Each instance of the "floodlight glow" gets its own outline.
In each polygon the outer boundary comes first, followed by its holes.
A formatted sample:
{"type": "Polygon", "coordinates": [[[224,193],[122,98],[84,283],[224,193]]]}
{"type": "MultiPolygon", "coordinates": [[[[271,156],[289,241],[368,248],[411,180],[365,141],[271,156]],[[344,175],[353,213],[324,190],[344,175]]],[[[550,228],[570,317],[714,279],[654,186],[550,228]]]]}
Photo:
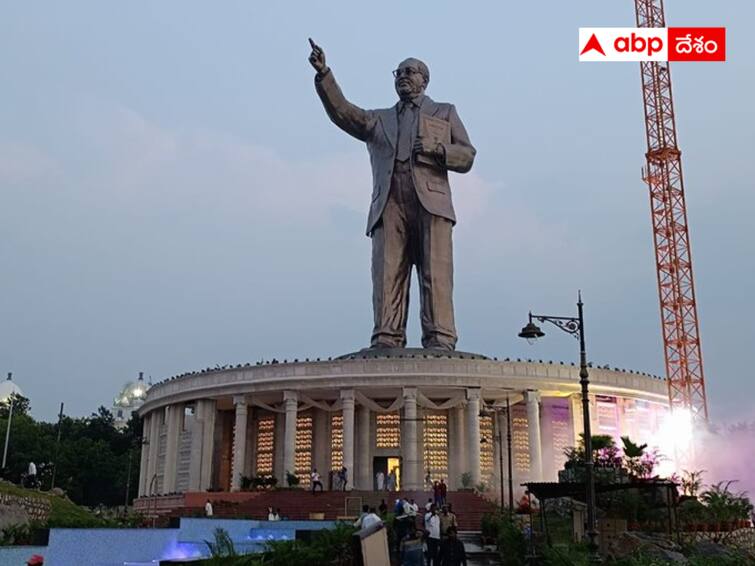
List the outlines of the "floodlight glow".
{"type": "Polygon", "coordinates": [[[693,420],[691,410],[684,408],[676,408],[665,415],[661,422],[658,432],[658,447],[665,458],[659,465],[657,472],[662,477],[668,477],[674,473],[680,474],[685,463],[678,461],[680,457],[685,457],[690,453],[693,441],[693,420]]]}

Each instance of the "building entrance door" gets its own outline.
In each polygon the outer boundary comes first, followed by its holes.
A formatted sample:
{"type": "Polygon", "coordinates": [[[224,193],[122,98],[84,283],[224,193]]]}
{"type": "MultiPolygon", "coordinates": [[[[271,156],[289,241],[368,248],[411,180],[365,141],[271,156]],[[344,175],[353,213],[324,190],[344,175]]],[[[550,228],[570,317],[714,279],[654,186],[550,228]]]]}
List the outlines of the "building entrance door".
{"type": "Polygon", "coordinates": [[[392,487],[394,491],[399,490],[401,485],[401,458],[398,456],[388,456],[386,457],[374,457],[373,462],[373,489],[379,490],[378,481],[378,474],[382,472],[383,480],[382,490],[388,490],[392,487]],[[395,483],[393,486],[394,481],[390,476],[392,471],[395,476],[395,483]]]}

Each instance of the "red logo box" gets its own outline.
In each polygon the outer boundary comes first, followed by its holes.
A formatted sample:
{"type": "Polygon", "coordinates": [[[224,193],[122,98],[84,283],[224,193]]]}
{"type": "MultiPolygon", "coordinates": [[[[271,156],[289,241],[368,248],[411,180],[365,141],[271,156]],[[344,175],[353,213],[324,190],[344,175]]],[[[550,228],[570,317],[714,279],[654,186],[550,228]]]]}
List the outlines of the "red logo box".
{"type": "Polygon", "coordinates": [[[724,27],[708,28],[686,28],[674,27],[668,29],[668,61],[726,61],[726,31],[724,27]]]}

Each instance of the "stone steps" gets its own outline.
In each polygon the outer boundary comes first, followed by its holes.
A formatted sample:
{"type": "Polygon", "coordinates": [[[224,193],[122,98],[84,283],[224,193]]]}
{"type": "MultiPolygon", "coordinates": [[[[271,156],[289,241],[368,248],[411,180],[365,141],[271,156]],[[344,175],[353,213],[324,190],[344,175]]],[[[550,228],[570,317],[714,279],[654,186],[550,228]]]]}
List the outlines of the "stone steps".
{"type": "MultiPolygon", "coordinates": [[[[420,507],[420,514],[424,514],[424,506],[428,498],[428,492],[389,492],[362,491],[340,492],[336,491],[318,492],[314,495],[305,490],[274,490],[250,493],[248,500],[232,503],[228,503],[221,500],[214,503],[214,514],[219,517],[242,517],[261,520],[267,519],[268,507],[279,509],[281,517],[293,520],[307,520],[312,513],[324,513],[324,519],[333,520],[342,517],[359,515],[362,503],[378,508],[382,499],[386,500],[389,511],[393,510],[395,499],[402,495],[408,498],[414,498],[420,507]],[[347,499],[350,505],[347,510],[347,499]]],[[[447,499],[457,515],[460,531],[479,531],[482,515],[493,510],[495,506],[478,495],[471,492],[449,492],[447,499]]],[[[175,511],[174,517],[196,512],[196,509],[187,509],[175,511]]]]}

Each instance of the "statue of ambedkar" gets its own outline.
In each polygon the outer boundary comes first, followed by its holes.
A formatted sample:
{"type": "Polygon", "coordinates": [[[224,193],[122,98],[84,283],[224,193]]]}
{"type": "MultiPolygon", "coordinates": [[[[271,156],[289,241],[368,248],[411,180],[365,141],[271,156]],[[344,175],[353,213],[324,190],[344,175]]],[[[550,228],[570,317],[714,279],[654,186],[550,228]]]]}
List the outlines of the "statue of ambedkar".
{"type": "Polygon", "coordinates": [[[424,348],[454,350],[457,340],[452,299],[453,278],[452,229],[456,221],[447,171],[465,173],[471,169],[476,152],[453,104],[435,102],[425,93],[430,77],[428,68],[422,61],[412,58],[404,60],[392,74],[399,101],[389,109],[365,110],[347,101],[326,62],[324,51],[310,40],[312,50],[309,59],[316,72],[315,88],[329,117],[339,128],[367,144],[373,175],[373,189],[366,234],[372,238],[372,269],[374,326],[370,348],[402,348],[406,346],[406,327],[412,265],[416,267],[420,288],[422,343],[424,348]]]}

